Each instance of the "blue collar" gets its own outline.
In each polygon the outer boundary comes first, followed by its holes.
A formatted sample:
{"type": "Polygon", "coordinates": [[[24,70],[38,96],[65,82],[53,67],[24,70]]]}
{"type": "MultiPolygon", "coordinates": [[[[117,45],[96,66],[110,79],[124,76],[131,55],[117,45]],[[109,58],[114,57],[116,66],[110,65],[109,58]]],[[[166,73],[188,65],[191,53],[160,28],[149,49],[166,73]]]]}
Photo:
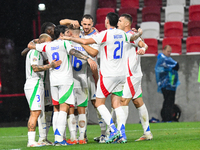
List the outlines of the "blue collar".
{"type": "Polygon", "coordinates": [[[96,30],[93,30],[92,32],[87,35],[91,35],[97,32],[96,31],[96,30]]]}
{"type": "Polygon", "coordinates": [[[130,30],[125,33],[128,33],[133,30],[130,30]]]}

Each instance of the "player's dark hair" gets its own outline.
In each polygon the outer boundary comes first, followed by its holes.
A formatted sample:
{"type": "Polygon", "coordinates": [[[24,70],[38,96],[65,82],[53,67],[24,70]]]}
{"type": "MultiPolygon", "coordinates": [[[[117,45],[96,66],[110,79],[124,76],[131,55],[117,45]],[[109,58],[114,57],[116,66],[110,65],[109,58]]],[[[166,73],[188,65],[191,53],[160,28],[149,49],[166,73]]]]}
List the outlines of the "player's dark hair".
{"type": "Polygon", "coordinates": [[[131,25],[133,20],[131,15],[129,14],[123,14],[119,17],[123,17],[127,19],[130,23],[131,25]]]}
{"type": "Polygon", "coordinates": [[[85,14],[84,16],[83,14],[82,21],[83,19],[83,18],[88,19],[92,19],[93,22],[93,17],[89,14],[85,14]]]}
{"type": "Polygon", "coordinates": [[[49,22],[46,22],[42,24],[41,29],[41,35],[43,33],[47,33],[48,28],[50,27],[54,27],[55,25],[53,23],[49,22]]]}
{"type": "Polygon", "coordinates": [[[116,13],[112,12],[111,12],[106,15],[108,16],[106,16],[109,21],[110,25],[113,26],[117,27],[117,25],[119,17],[116,13]]]}
{"type": "Polygon", "coordinates": [[[54,30],[54,35],[56,40],[60,35],[60,33],[63,33],[64,34],[66,30],[67,28],[68,30],[68,27],[64,25],[57,25],[54,30]]]}

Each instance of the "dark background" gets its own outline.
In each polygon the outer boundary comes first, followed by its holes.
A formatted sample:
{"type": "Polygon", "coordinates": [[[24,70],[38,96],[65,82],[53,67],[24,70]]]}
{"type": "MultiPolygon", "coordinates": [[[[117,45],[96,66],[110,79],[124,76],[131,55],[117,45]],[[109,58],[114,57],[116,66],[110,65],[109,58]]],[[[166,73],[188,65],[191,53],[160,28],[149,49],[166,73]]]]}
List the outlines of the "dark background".
{"type": "MultiPolygon", "coordinates": [[[[40,33],[39,29],[43,22],[52,22],[56,25],[58,25],[60,20],[66,18],[80,20],[84,12],[85,0],[7,0],[5,1],[0,1],[0,79],[1,85],[0,94],[9,94],[24,93],[23,89],[25,81],[25,57],[22,57],[20,53],[34,37],[34,33],[38,37],[40,33]],[[38,11],[38,4],[43,2],[46,6],[46,11],[38,11]],[[35,22],[35,30],[33,30],[33,22],[35,22]]],[[[14,126],[13,122],[26,122],[29,116],[29,110],[25,96],[19,97],[0,97],[0,126],[14,126]],[[9,124],[6,123],[13,123],[9,124]]]]}

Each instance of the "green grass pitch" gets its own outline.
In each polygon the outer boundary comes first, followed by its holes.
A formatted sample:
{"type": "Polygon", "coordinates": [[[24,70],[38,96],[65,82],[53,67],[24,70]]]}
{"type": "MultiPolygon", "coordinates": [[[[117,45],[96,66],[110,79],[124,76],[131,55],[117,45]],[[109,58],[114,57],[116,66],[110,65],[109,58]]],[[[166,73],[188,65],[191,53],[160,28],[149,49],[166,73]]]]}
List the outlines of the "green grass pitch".
{"type": "MultiPolygon", "coordinates": [[[[56,146],[46,146],[38,148],[26,148],[27,142],[27,127],[18,127],[0,128],[0,149],[9,150],[19,150],[32,149],[37,150],[35,149],[48,150],[62,150],[66,149],[71,150],[105,150],[155,150],[200,150],[200,122],[177,122],[175,123],[151,123],[150,128],[153,134],[154,138],[150,141],[145,141],[135,142],[136,139],[142,136],[143,132],[141,124],[126,124],[126,132],[128,143],[124,144],[100,144],[93,141],[93,138],[100,135],[100,127],[97,125],[88,125],[88,130],[87,132],[89,143],[84,145],[60,146],[54,147],[56,146]]],[[[50,130],[48,137],[49,141],[53,141],[54,139],[52,128],[50,130]]],[[[37,134],[36,137],[36,141],[39,138],[38,133],[38,129],[36,129],[37,134]]],[[[67,131],[67,137],[69,137],[69,133],[67,131]]]]}

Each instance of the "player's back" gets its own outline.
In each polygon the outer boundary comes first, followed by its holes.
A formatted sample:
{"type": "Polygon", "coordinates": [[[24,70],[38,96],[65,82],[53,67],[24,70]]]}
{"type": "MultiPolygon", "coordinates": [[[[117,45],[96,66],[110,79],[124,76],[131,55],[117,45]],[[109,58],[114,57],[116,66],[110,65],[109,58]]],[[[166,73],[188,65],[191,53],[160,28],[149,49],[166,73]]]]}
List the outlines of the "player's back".
{"type": "Polygon", "coordinates": [[[35,50],[30,50],[27,55],[26,58],[26,80],[25,87],[26,89],[33,88],[37,83],[37,82],[41,84],[43,84],[44,72],[45,71],[38,72],[34,72],[31,66],[32,65],[43,65],[43,57],[40,52],[39,52],[35,50]]]}
{"type": "MultiPolygon", "coordinates": [[[[136,53],[139,48],[138,44],[141,39],[142,38],[138,38],[138,39],[130,43],[125,44],[125,49],[127,49],[127,54],[126,52],[128,67],[128,73],[130,76],[134,76],[137,77],[142,76],[141,66],[140,63],[141,55],[136,54],[136,53]]],[[[134,33],[133,31],[130,31],[126,33],[129,39],[134,33]]]]}
{"type": "Polygon", "coordinates": [[[122,76],[126,75],[125,64],[126,66],[126,58],[125,54],[124,45],[126,42],[130,41],[130,39],[128,39],[125,32],[121,30],[117,29],[109,29],[99,33],[94,39],[96,42],[96,43],[100,44],[100,68],[101,72],[104,77],[115,76],[122,76]]]}
{"type": "MultiPolygon", "coordinates": [[[[86,88],[87,86],[87,61],[85,60],[80,59],[74,56],[71,56],[71,62],[73,70],[74,84],[74,88],[86,88]]],[[[80,44],[73,42],[72,43],[75,49],[79,51],[85,55],[87,56],[88,54],[85,50],[80,44]]]]}
{"type": "Polygon", "coordinates": [[[71,85],[73,81],[72,67],[71,66],[69,52],[73,47],[71,43],[72,42],[70,42],[66,40],[55,40],[52,42],[47,44],[46,47],[46,51],[48,59],[50,63],[55,59],[57,60],[61,60],[62,62],[63,63],[59,66],[55,68],[51,68],[50,71],[50,80],[51,86],[62,85],[67,84],[71,85]]]}

